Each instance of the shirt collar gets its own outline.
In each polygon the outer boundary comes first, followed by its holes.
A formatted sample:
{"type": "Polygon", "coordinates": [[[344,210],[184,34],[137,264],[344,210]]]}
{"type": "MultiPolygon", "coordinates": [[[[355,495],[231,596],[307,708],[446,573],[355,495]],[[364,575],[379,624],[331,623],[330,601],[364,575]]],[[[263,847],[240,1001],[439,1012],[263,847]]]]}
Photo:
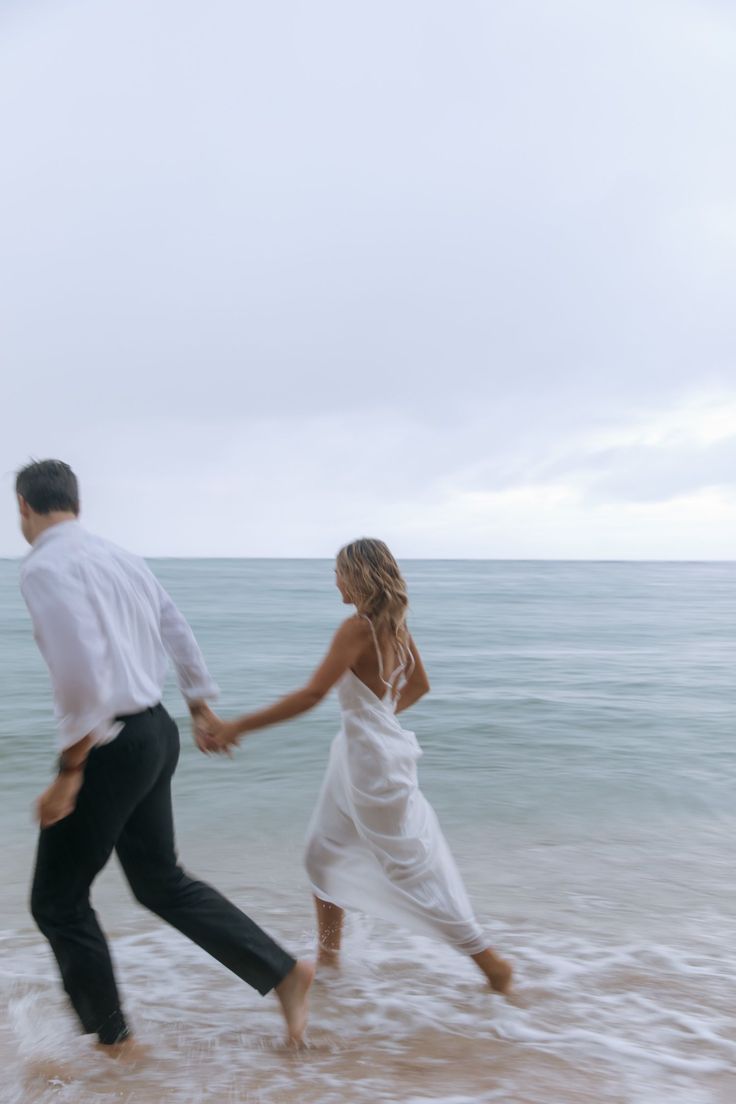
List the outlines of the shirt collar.
{"type": "Polygon", "coordinates": [[[37,536],[32,545],[31,551],[34,552],[47,543],[60,537],[72,535],[78,533],[81,529],[80,522],[76,519],[72,519],[56,523],[44,530],[37,536]]]}

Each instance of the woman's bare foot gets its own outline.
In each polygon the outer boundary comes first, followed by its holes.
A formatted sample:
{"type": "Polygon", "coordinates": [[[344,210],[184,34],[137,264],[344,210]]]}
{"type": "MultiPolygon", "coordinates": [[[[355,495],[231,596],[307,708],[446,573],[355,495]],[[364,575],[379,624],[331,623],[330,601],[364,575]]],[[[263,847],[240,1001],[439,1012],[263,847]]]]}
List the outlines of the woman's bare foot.
{"type": "Polygon", "coordinates": [[[506,995],[510,992],[513,973],[513,969],[509,962],[501,958],[490,949],[486,949],[478,954],[471,956],[486,976],[492,989],[501,994],[506,995]]]}
{"type": "Polygon", "coordinates": [[[507,996],[511,990],[511,986],[513,975],[513,969],[511,965],[508,961],[498,958],[492,973],[488,975],[491,988],[495,991],[507,996]]]}
{"type": "Polygon", "coordinates": [[[318,970],[328,969],[334,971],[339,970],[340,962],[339,951],[333,949],[320,946],[318,950],[317,965],[318,970]]]}
{"type": "Polygon", "coordinates": [[[275,989],[286,1022],[289,1042],[296,1045],[301,1045],[307,1020],[308,1004],[308,992],[314,978],[315,968],[313,962],[297,961],[296,965],[275,989]]]}

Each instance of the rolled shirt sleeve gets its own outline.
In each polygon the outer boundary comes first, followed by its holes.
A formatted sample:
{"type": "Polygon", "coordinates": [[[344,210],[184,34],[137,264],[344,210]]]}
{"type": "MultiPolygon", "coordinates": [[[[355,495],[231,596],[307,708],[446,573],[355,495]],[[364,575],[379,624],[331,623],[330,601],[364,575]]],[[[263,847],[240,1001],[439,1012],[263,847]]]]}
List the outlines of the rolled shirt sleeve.
{"type": "Polygon", "coordinates": [[[174,666],[180,689],[187,703],[197,700],[212,700],[219,696],[219,688],[210,675],[199,647],[190,626],[165,589],[157,582],[160,606],[160,628],[163,644],[174,666]]]}
{"type": "Polygon", "coordinates": [[[21,581],[21,590],[32,620],[35,638],[49,671],[53,689],[57,722],[57,742],[60,750],[70,747],[89,735],[96,744],[110,740],[121,728],[109,714],[109,666],[105,643],[95,611],[80,580],[66,573],[62,579],[50,566],[42,565],[27,571],[21,581]]]}

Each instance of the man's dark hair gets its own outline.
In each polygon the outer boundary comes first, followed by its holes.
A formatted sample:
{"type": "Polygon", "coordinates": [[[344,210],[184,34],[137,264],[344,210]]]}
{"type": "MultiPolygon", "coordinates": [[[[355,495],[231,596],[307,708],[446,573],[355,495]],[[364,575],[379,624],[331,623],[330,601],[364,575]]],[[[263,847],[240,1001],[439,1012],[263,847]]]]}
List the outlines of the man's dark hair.
{"type": "Polygon", "coordinates": [[[29,464],[18,472],[16,478],[16,493],[21,496],[36,513],[44,515],[56,511],[66,511],[79,514],[79,494],[77,478],[68,464],[57,460],[44,460],[29,464]]]}

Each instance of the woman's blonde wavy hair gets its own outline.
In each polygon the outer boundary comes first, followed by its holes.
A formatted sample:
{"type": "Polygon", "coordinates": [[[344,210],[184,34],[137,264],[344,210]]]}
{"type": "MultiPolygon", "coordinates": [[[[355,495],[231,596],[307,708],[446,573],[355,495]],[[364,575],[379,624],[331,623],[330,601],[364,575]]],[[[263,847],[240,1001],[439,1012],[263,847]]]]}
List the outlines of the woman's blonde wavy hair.
{"type": "Polygon", "coordinates": [[[378,636],[389,635],[396,643],[399,662],[406,662],[410,655],[409,636],[406,621],[409,603],[406,584],[396,560],[384,541],[370,538],[361,538],[344,546],[337,555],[336,566],[343,580],[350,599],[356,606],[359,612],[369,617],[378,636]]]}

